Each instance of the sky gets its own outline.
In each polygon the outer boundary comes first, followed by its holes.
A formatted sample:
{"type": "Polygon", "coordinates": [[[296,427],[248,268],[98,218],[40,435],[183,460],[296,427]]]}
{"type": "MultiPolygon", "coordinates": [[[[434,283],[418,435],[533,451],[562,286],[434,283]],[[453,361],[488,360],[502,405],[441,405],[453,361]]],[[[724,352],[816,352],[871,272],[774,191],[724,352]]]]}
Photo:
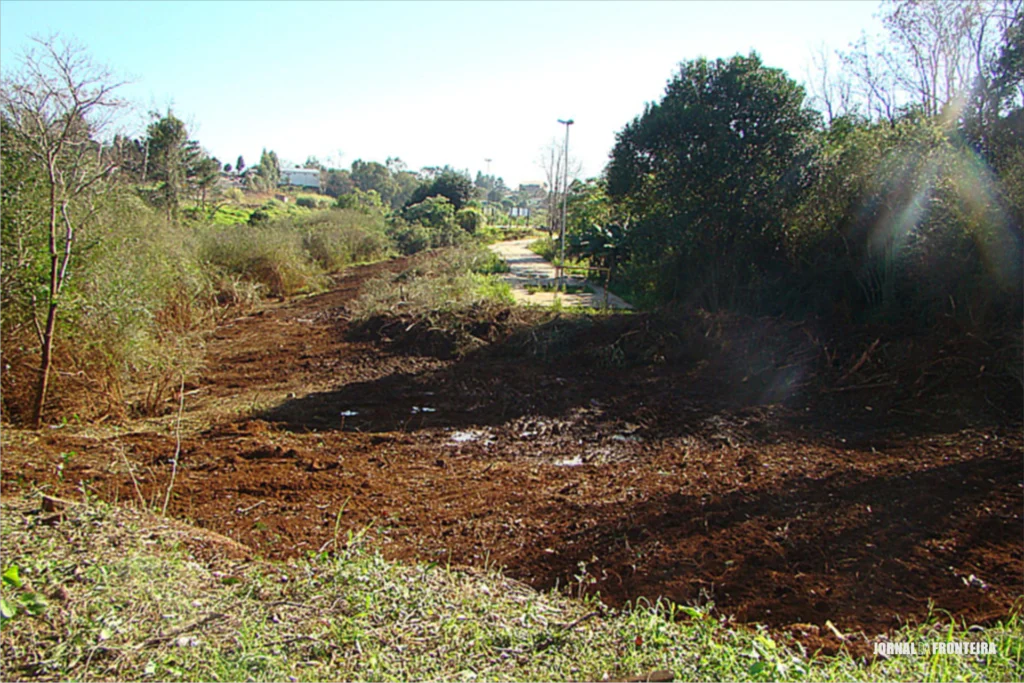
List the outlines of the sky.
{"type": "Polygon", "coordinates": [[[510,187],[545,178],[539,161],[551,143],[562,144],[565,128],[557,120],[571,118],[570,155],[580,163],[583,178],[601,174],[619,131],[643,110],[645,103],[659,100],[680,62],[700,57],[723,58],[756,50],[766,65],[785,69],[795,80],[806,81],[815,48],[844,49],[862,33],[878,31],[877,1],[857,1],[571,2],[397,2],[241,2],[132,2],[1,0],[0,5],[0,70],[14,69],[32,37],[58,34],[78,41],[95,60],[129,83],[120,91],[133,105],[120,124],[127,134],[142,135],[151,111],[171,111],[188,123],[191,136],[221,161],[234,164],[240,154],[250,166],[258,162],[262,149],[275,150],[282,161],[300,164],[312,155],[331,166],[348,169],[354,160],[380,161],[399,156],[411,170],[442,165],[501,176],[510,187]]]}

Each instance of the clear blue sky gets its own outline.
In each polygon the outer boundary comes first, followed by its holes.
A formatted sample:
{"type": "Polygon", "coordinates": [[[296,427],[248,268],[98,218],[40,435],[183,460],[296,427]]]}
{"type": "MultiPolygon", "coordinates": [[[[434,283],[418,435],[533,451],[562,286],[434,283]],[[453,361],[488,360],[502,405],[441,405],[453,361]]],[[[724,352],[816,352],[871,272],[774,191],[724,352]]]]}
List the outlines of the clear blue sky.
{"type": "Polygon", "coordinates": [[[617,131],[660,96],[679,62],[701,56],[716,58],[757,50],[768,65],[784,68],[797,80],[805,80],[813,47],[846,48],[862,31],[875,32],[877,1],[713,2],[60,2],[3,0],[0,4],[0,67],[9,70],[32,36],[57,32],[80,41],[96,60],[133,81],[123,92],[137,107],[125,125],[136,135],[144,129],[147,110],[172,108],[209,152],[232,164],[241,153],[249,164],[257,163],[262,148],[274,149],[281,159],[300,163],[310,154],[347,169],[355,159],[384,161],[387,156],[399,156],[412,168],[447,164],[476,173],[491,157],[491,171],[511,185],[544,177],[538,162],[543,147],[563,134],[558,118],[573,118],[570,153],[582,163],[584,176],[598,175],[605,165],[617,131]]]}

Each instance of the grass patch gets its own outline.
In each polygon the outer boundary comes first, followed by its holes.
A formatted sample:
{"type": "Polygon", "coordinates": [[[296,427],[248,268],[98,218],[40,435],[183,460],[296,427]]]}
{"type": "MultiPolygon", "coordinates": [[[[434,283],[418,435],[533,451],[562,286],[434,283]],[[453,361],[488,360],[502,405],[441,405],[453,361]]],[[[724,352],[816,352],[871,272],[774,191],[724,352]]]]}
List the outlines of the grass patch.
{"type": "Polygon", "coordinates": [[[529,284],[524,287],[528,293],[533,294],[543,292],[560,292],[566,294],[574,294],[588,292],[593,292],[592,288],[585,284],[566,283],[560,287],[555,281],[549,284],[529,284]]]}
{"type": "Polygon", "coordinates": [[[243,224],[248,222],[253,211],[252,209],[236,205],[223,205],[218,207],[211,217],[212,222],[217,225],[230,225],[243,224]]]}
{"type": "Polygon", "coordinates": [[[1012,618],[979,634],[934,622],[892,635],[893,641],[919,643],[975,641],[993,643],[997,654],[985,657],[937,655],[893,658],[864,665],[845,655],[815,659],[758,628],[740,627],[709,609],[646,601],[619,612],[581,595],[589,576],[582,565],[576,584],[561,592],[537,592],[494,571],[461,571],[436,564],[399,564],[386,561],[369,544],[370,533],[338,533],[333,551],[285,564],[242,561],[229,541],[144,512],[94,503],[69,505],[55,514],[40,512],[37,500],[5,500],[0,521],[4,546],[4,570],[17,565],[21,587],[4,581],[4,602],[36,605],[4,620],[0,634],[3,679],[204,680],[603,680],[670,670],[677,680],[1020,680],[1024,655],[1021,620],[1012,618]]]}

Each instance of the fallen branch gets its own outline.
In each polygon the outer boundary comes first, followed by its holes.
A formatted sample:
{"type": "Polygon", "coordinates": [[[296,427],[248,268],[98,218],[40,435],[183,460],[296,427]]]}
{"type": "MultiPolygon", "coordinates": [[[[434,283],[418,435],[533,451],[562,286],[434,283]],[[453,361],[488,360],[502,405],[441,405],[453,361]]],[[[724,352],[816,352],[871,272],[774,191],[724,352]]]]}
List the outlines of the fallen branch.
{"type": "Polygon", "coordinates": [[[149,638],[137,646],[136,649],[153,646],[168,641],[186,633],[202,627],[211,622],[221,619],[226,618],[226,614],[214,612],[206,615],[202,618],[196,621],[178,628],[173,629],[165,634],[149,638]]]}
{"type": "Polygon", "coordinates": [[[829,389],[825,389],[822,393],[835,393],[862,390],[898,386],[899,383],[895,381],[885,382],[869,384],[850,386],[841,387],[829,389]]]}
{"type": "Polygon", "coordinates": [[[601,611],[593,611],[583,616],[568,624],[556,624],[557,627],[564,631],[569,631],[583,623],[597,616],[601,615],[601,611]]]}
{"type": "Polygon", "coordinates": [[[236,509],[236,514],[241,514],[252,510],[266,503],[266,500],[261,500],[256,503],[252,505],[248,506],[244,508],[240,508],[236,509]]]}
{"type": "Polygon", "coordinates": [[[847,379],[858,371],[867,361],[880,342],[880,338],[877,338],[866,351],[862,354],[860,358],[855,364],[840,380],[841,381],[847,379]]]}

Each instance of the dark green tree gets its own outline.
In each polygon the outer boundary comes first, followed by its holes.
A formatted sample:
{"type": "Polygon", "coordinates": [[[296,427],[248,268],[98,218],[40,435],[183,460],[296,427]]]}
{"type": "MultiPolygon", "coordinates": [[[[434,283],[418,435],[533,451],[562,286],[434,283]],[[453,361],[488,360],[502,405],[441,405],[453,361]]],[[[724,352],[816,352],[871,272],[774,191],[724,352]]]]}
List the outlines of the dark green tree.
{"type": "Polygon", "coordinates": [[[404,170],[394,173],[393,178],[396,188],[396,193],[391,199],[391,207],[395,210],[402,208],[408,201],[421,183],[416,173],[404,170]]]}
{"type": "Polygon", "coordinates": [[[407,201],[406,206],[420,203],[429,197],[440,196],[447,198],[457,212],[472,199],[474,188],[472,181],[467,174],[448,169],[439,173],[431,182],[423,184],[415,190],[407,201]]]}
{"type": "Polygon", "coordinates": [[[324,186],[326,194],[336,198],[352,192],[355,186],[348,171],[331,169],[327,172],[324,186]]]}
{"type": "Polygon", "coordinates": [[[419,202],[406,207],[403,213],[405,219],[411,223],[418,223],[422,226],[441,230],[453,227],[455,223],[456,210],[448,199],[442,196],[431,196],[419,202]]]}
{"type": "Polygon", "coordinates": [[[398,189],[391,172],[386,165],[375,162],[366,162],[358,159],[352,163],[351,172],[351,178],[356,187],[364,192],[375,191],[380,197],[384,204],[389,206],[398,189]]]}
{"type": "Polygon", "coordinates": [[[197,141],[188,139],[188,132],[184,123],[169,111],[166,115],[151,124],[147,131],[148,159],[146,165],[149,180],[157,182],[156,196],[160,205],[164,207],[172,217],[177,217],[183,199],[190,196],[205,206],[208,194],[218,180],[221,167],[220,161],[206,154],[197,141]]]}
{"type": "Polygon", "coordinates": [[[188,142],[188,134],[185,124],[169,110],[166,115],[150,124],[147,130],[148,159],[147,168],[147,180],[157,181],[156,195],[160,205],[164,207],[172,218],[177,218],[181,202],[187,191],[187,158],[189,151],[185,149],[188,142]]]}
{"type": "Polygon", "coordinates": [[[608,192],[618,212],[630,223],[628,244],[632,257],[653,275],[645,285],[663,299],[687,298],[714,309],[734,302],[745,292],[752,292],[777,260],[787,212],[796,204],[808,180],[806,172],[813,148],[808,143],[819,117],[804,106],[804,89],[781,70],[765,67],[756,53],[727,60],[700,59],[682,64],[659,103],[649,104],[644,112],[619,132],[607,172],[608,192]]]}
{"type": "Polygon", "coordinates": [[[236,171],[240,174],[244,172],[246,165],[245,161],[242,155],[239,155],[236,161],[235,167],[236,171]]]}

